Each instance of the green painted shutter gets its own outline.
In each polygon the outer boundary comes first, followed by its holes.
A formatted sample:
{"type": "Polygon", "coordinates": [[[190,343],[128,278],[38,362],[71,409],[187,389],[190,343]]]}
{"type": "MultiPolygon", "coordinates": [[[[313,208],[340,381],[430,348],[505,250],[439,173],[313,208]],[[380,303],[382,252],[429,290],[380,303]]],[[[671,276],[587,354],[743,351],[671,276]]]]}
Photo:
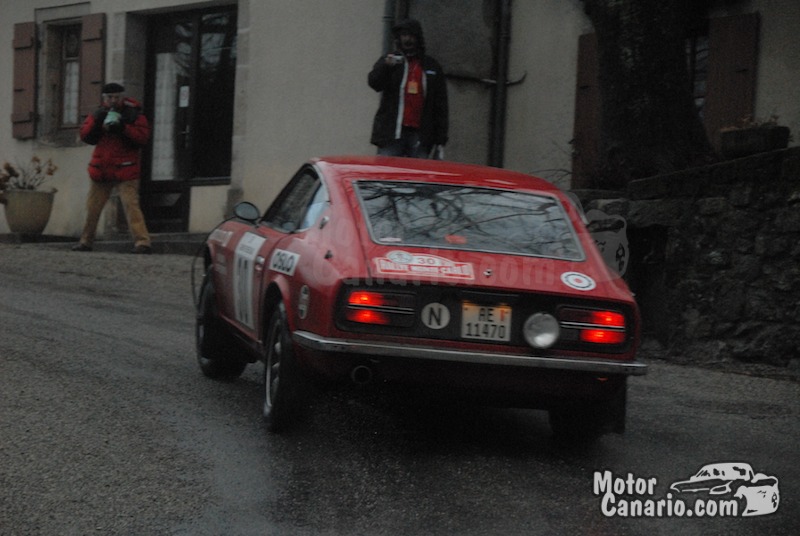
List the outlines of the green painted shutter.
{"type": "Polygon", "coordinates": [[[35,22],[14,24],[13,53],[13,62],[14,68],[13,75],[12,136],[18,139],[27,139],[35,137],[36,117],[36,71],[37,49],[37,31],[35,22]]]}
{"type": "Polygon", "coordinates": [[[99,106],[104,82],[105,64],[105,13],[98,13],[82,17],[81,24],[80,92],[79,111],[81,119],[91,114],[99,106]]]}
{"type": "Polygon", "coordinates": [[[738,123],[745,116],[752,116],[755,112],[755,97],[759,26],[759,15],[755,13],[742,15],[709,19],[709,47],[707,93],[704,114],[704,122],[709,139],[714,146],[719,148],[719,129],[738,123]]]}

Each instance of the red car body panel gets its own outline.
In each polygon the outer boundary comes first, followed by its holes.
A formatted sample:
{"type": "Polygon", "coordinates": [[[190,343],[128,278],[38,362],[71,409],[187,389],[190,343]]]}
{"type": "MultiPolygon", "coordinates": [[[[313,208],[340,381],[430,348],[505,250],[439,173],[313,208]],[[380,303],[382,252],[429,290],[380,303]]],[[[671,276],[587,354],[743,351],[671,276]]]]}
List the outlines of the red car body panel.
{"type": "MultiPolygon", "coordinates": [[[[639,313],[633,297],[623,280],[606,266],[581,218],[581,212],[556,186],[525,174],[487,167],[423,160],[370,157],[335,157],[314,159],[303,168],[320,177],[327,190],[327,202],[306,229],[285,231],[261,221],[228,220],[213,231],[207,242],[206,261],[214,279],[220,316],[253,351],[263,351],[264,326],[276,299],[284,302],[298,360],[308,369],[327,376],[342,377],[358,362],[379,362],[389,378],[402,376],[415,382],[435,384],[445,374],[456,375],[469,385],[482,383],[497,391],[513,391],[539,399],[554,395],[573,396],[580,390],[602,389],[604,379],[644,373],[646,367],[634,359],[639,336],[639,313]],[[457,236],[452,245],[436,249],[374,241],[357,190],[358,181],[384,181],[441,184],[514,191],[552,198],[565,212],[582,251],[579,258],[563,259],[460,249],[457,236]],[[352,283],[362,286],[391,287],[428,297],[416,299],[420,305],[428,298],[457,304],[473,295],[497,302],[507,299],[515,303],[509,311],[525,310],[534,296],[552,310],[572,306],[617,310],[626,317],[625,341],[610,352],[577,344],[536,350],[515,335],[509,342],[470,340],[425,329],[412,337],[408,329],[353,329],[341,318],[343,289],[352,283]]],[[[458,321],[457,306],[451,309],[453,328],[458,321]]],[[[524,319],[515,317],[511,325],[516,329],[524,319]]]]}

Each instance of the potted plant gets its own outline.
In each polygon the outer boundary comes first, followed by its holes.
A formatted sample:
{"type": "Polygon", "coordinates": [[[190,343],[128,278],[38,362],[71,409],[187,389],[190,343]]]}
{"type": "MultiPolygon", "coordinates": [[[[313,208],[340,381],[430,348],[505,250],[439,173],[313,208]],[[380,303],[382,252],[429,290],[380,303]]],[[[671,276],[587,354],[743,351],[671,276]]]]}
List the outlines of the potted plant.
{"type": "Polygon", "coordinates": [[[727,158],[736,158],[764,152],[786,148],[790,139],[790,129],[777,123],[777,116],[773,115],[767,120],[754,119],[749,116],[742,119],[738,124],[720,129],[720,151],[727,158]]]}
{"type": "Polygon", "coordinates": [[[30,235],[37,235],[42,233],[49,220],[56,189],[52,188],[48,190],[39,189],[54,175],[57,168],[50,159],[43,161],[37,156],[33,155],[29,163],[22,165],[15,165],[5,162],[0,172],[0,204],[4,204],[7,224],[10,230],[15,233],[30,235]]]}

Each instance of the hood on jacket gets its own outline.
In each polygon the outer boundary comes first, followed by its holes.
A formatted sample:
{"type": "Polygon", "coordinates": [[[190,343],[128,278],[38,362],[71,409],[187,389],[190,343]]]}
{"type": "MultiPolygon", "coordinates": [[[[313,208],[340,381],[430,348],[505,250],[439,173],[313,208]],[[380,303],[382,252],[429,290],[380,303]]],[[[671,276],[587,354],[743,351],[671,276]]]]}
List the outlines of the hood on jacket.
{"type": "Polygon", "coordinates": [[[392,34],[396,40],[399,40],[400,34],[402,31],[406,31],[415,36],[417,40],[417,47],[420,55],[424,55],[425,51],[425,44],[423,32],[420,22],[414,19],[405,19],[395,24],[392,28],[392,34]]]}

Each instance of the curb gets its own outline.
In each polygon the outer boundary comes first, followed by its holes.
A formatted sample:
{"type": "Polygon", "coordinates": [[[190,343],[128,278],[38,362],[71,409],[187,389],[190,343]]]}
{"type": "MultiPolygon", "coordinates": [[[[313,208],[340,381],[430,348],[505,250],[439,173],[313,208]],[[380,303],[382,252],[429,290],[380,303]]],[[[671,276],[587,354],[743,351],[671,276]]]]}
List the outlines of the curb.
{"type": "MultiPolygon", "coordinates": [[[[207,235],[198,233],[171,233],[167,234],[151,234],[152,253],[157,254],[194,255],[198,252],[205,242],[207,235]]],[[[0,244],[39,244],[60,249],[71,249],[77,242],[78,238],[52,235],[27,235],[15,233],[0,234],[0,244]]],[[[93,251],[100,252],[130,253],[133,248],[133,242],[128,236],[122,237],[115,237],[96,240],[93,246],[93,251]]]]}

